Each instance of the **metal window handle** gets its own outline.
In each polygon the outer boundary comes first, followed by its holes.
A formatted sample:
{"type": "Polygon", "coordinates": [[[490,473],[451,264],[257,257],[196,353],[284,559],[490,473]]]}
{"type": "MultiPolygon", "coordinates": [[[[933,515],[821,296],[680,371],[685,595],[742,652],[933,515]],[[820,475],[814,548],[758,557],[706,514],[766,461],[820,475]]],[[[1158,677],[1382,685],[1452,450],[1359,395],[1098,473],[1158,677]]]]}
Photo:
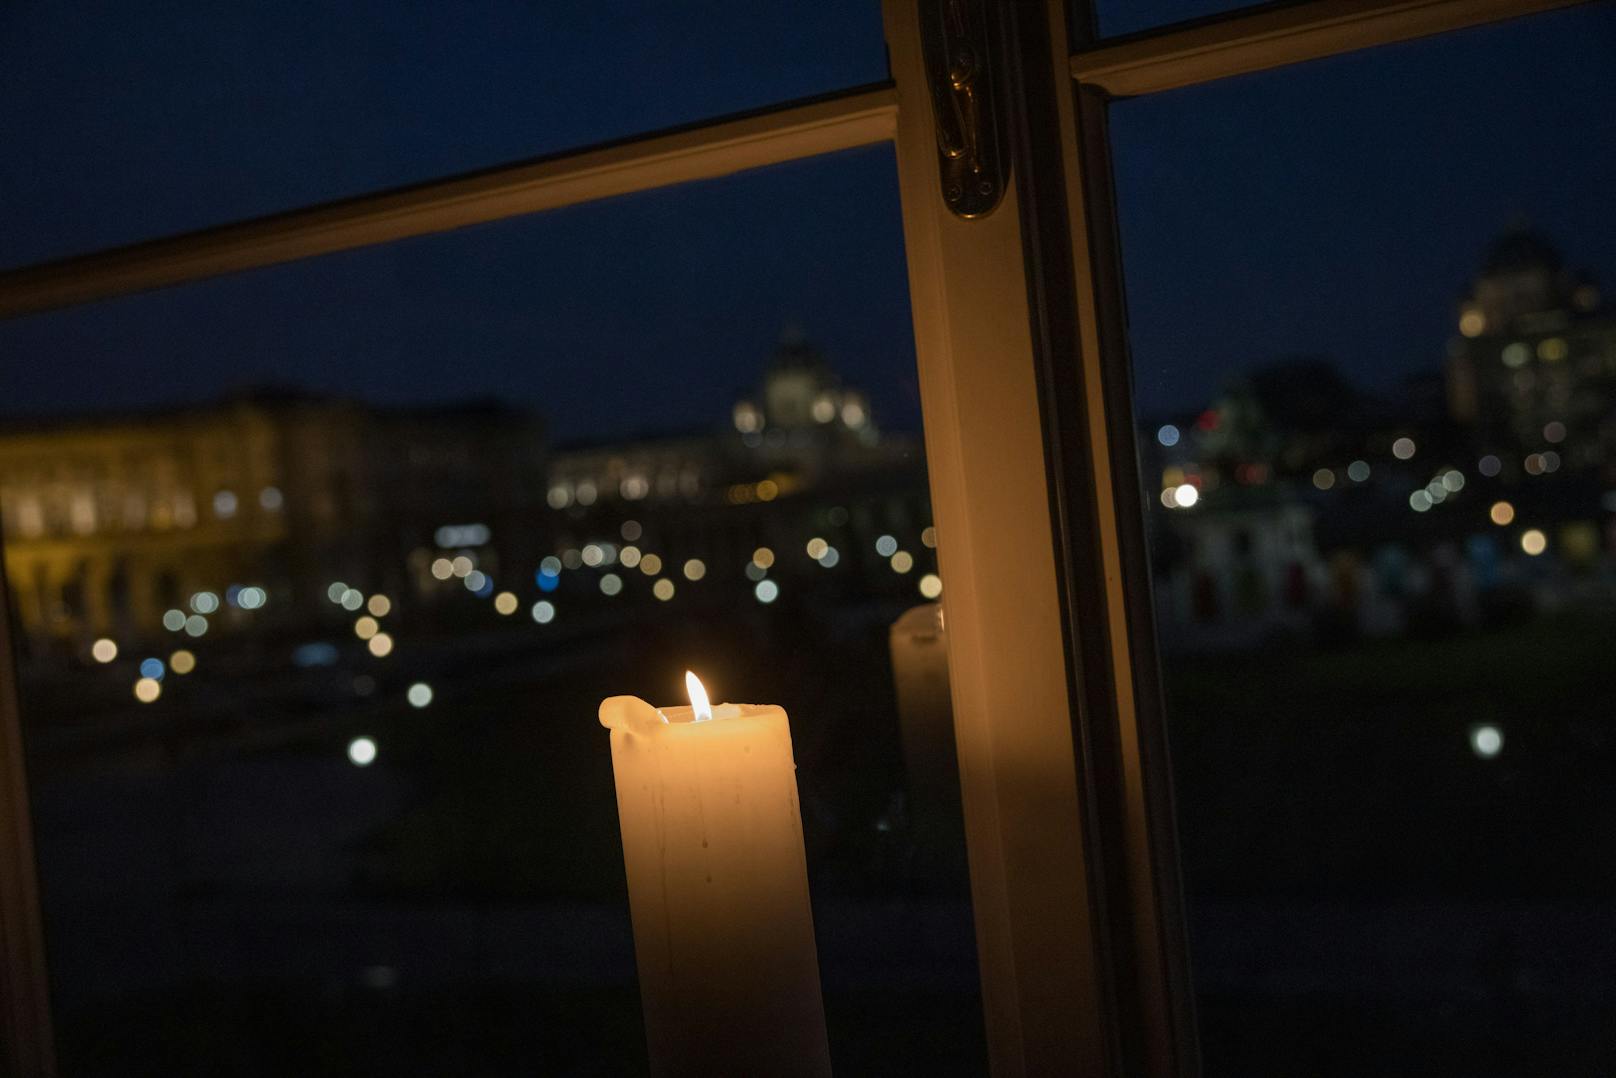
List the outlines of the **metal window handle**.
{"type": "Polygon", "coordinates": [[[992,80],[991,21],[986,11],[986,0],[923,0],[921,7],[922,36],[933,100],[939,157],[940,182],[945,202],[956,215],[966,218],[982,217],[997,206],[1006,187],[1008,154],[995,109],[998,94],[992,80]]]}

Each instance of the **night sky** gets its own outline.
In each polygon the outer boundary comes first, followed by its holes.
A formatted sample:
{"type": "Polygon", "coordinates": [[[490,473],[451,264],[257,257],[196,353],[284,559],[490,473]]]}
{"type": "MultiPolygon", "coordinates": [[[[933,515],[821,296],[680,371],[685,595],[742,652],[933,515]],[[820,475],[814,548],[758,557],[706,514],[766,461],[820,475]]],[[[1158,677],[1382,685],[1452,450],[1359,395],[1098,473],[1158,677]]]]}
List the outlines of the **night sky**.
{"type": "MultiPolygon", "coordinates": [[[[752,386],[783,324],[800,323],[849,381],[869,388],[885,424],[912,428],[919,419],[892,153],[881,146],[717,181],[220,279],[0,325],[0,410],[12,415],[151,406],[274,382],[401,404],[495,395],[545,412],[561,439],[724,422],[733,394],[752,386]]],[[[522,158],[885,78],[878,6],[867,0],[798,5],[703,4],[700,20],[672,4],[426,3],[366,0],[305,18],[273,3],[187,4],[159,21],[131,5],[90,12],[36,1],[0,5],[0,266],[14,266],[522,158]]],[[[1113,113],[1138,388],[1145,411],[1196,405],[1232,370],[1290,354],[1331,354],[1361,378],[1384,386],[1440,360],[1456,299],[1490,238],[1524,218],[1616,289],[1616,4],[1607,3],[1121,104],[1113,113]]],[[[1131,6],[1129,24],[1229,6],[1205,0],[1131,6]]]]}

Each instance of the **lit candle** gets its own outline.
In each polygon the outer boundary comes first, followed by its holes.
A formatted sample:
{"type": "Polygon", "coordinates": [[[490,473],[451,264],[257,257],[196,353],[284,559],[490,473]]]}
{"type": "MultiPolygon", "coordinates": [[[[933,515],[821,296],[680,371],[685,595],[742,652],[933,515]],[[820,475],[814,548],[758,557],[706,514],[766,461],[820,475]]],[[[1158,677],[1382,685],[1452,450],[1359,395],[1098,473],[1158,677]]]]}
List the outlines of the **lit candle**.
{"type": "Polygon", "coordinates": [[[620,696],[603,701],[599,719],[609,729],[641,992],[652,1071],[659,1075],[830,1075],[830,1070],[789,725],[783,708],[769,705],[710,705],[698,679],[687,673],[692,706],[657,709],[636,697],[620,696]]]}

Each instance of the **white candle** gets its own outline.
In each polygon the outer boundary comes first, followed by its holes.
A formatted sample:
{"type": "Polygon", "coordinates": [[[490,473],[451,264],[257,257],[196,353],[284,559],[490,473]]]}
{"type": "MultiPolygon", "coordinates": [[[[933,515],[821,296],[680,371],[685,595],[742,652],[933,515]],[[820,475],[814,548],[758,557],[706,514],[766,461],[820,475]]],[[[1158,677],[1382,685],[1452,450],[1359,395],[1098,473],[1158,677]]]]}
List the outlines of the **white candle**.
{"type": "Polygon", "coordinates": [[[609,729],[642,1000],[652,1073],[671,1076],[830,1075],[830,1070],[789,725],[784,710],[774,705],[709,705],[694,675],[688,675],[693,705],[658,709],[635,697],[617,696],[602,702],[599,719],[609,729]]]}

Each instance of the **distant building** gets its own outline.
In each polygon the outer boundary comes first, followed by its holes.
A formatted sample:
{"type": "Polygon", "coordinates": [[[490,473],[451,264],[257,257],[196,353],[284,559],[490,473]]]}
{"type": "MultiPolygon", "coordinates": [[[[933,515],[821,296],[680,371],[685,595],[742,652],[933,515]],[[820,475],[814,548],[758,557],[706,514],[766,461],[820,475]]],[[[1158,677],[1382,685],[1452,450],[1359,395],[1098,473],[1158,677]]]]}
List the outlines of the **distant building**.
{"type": "Polygon", "coordinates": [[[210,592],[220,605],[210,616],[224,621],[243,616],[223,598],[230,585],[264,587],[282,603],[306,604],[333,579],[377,588],[404,575],[409,551],[432,542],[433,529],[448,522],[522,513],[544,488],[543,436],[538,421],[497,407],[383,412],[336,400],[263,394],[221,404],[163,412],[0,427],[0,507],[10,594],[23,629],[36,638],[149,633],[169,610],[193,613],[192,596],[210,592]]]}
{"type": "Polygon", "coordinates": [[[1600,467],[1616,457],[1616,315],[1604,306],[1593,278],[1566,268],[1557,249],[1531,231],[1515,231],[1500,238],[1488,249],[1480,271],[1457,308],[1457,333],[1450,342],[1446,369],[1450,415],[1472,433],[1477,452],[1498,455],[1505,475],[1538,474],[1564,466],[1572,470],[1600,467]]]}

